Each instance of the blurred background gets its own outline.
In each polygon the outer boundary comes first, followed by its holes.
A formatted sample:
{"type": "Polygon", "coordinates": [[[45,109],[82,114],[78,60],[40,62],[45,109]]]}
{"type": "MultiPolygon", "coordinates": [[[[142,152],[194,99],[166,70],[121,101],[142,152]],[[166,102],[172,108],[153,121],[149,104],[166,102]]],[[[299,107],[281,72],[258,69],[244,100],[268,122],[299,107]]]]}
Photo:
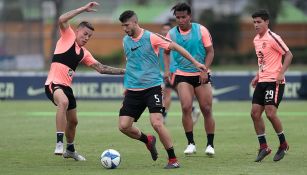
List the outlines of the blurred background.
{"type": "MultiPolygon", "coordinates": [[[[257,60],[252,41],[255,35],[251,15],[255,10],[261,8],[268,9],[271,15],[270,28],[276,33],[280,35],[293,53],[294,58],[289,70],[290,76],[294,75],[296,84],[291,87],[295,98],[299,97],[298,90],[307,91],[303,82],[307,68],[307,0],[187,0],[192,8],[193,20],[207,27],[212,35],[215,51],[215,56],[213,64],[213,69],[217,76],[233,73],[237,75],[248,75],[246,82],[257,70],[257,60]],[[239,70],[243,72],[236,74],[239,70]]],[[[14,95],[8,96],[8,82],[12,77],[31,75],[40,76],[43,84],[49,68],[50,62],[58,37],[58,27],[56,21],[61,14],[84,5],[90,0],[0,0],[0,76],[0,98],[17,98],[17,89],[20,85],[13,84],[14,89],[10,91],[14,95]]],[[[122,38],[124,34],[118,20],[119,15],[125,10],[130,9],[135,11],[138,15],[141,27],[159,33],[162,24],[166,22],[174,22],[174,18],[170,10],[172,6],[180,1],[170,0],[97,0],[100,5],[97,13],[84,13],[71,20],[73,27],[84,19],[94,24],[95,30],[93,37],[86,47],[96,58],[104,64],[120,67],[124,67],[125,63],[122,46],[122,38]]],[[[80,66],[78,75],[82,76],[91,70],[80,66]]],[[[26,80],[31,83],[34,80],[26,80]]]]}

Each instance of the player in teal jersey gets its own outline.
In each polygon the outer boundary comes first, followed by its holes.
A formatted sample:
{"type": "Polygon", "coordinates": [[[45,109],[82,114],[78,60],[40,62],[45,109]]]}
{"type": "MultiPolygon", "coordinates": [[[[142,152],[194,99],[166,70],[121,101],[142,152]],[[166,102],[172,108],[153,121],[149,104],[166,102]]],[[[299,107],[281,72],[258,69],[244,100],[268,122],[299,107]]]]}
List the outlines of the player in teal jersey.
{"type": "Polygon", "coordinates": [[[127,89],[125,95],[122,107],[119,113],[119,130],[130,138],[139,140],[146,144],[147,149],[150,151],[152,159],[157,161],[158,155],[155,144],[156,144],[156,137],[152,135],[146,135],[137,128],[133,123],[137,121],[145,109],[148,108],[150,115],[150,121],[152,126],[157,133],[168,155],[168,162],[165,167],[166,169],[179,168],[179,164],[176,157],[170,135],[163,123],[163,119],[162,114],[164,109],[163,105],[161,84],[164,81],[160,73],[158,53],[160,48],[163,48],[167,50],[172,49],[176,50],[192,63],[200,70],[204,71],[205,66],[194,59],[187,51],[177,44],[167,39],[161,35],[153,33],[144,29],[139,26],[137,15],[132,10],[127,10],[120,15],[119,19],[124,30],[127,35],[123,37],[123,45],[126,58],[126,70],[124,80],[124,87],[127,89]]]}
{"type": "MultiPolygon", "coordinates": [[[[180,45],[188,51],[198,61],[206,66],[206,72],[201,72],[192,64],[184,59],[181,54],[175,51],[171,51],[170,54],[177,63],[177,69],[175,73],[175,83],[181,103],[182,113],[182,121],[188,144],[187,148],[184,151],[185,154],[191,154],[196,153],[196,148],[193,135],[193,123],[191,115],[194,95],[196,95],[202,113],[204,117],[204,127],[207,134],[207,144],[205,149],[205,153],[210,156],[215,154],[213,142],[215,129],[215,122],[212,113],[212,90],[209,69],[213,60],[214,55],[214,51],[210,34],[208,30],[203,26],[197,23],[191,23],[191,9],[189,5],[185,3],[177,3],[172,9],[178,25],[171,29],[168,34],[167,37],[180,45]]],[[[166,61],[165,70],[167,71],[168,66],[166,61]]],[[[164,52],[168,55],[170,52],[164,52]]],[[[166,77],[169,75],[165,73],[166,77]]],[[[169,58],[165,59],[169,61],[169,58]]]]}
{"type": "MultiPolygon", "coordinates": [[[[171,105],[172,97],[171,95],[172,91],[175,91],[178,97],[178,93],[175,86],[174,85],[174,74],[177,69],[177,65],[175,61],[171,60],[173,59],[171,57],[170,62],[169,70],[171,75],[170,76],[170,81],[164,81],[163,92],[163,98],[165,110],[163,114],[164,122],[165,124],[166,122],[167,116],[171,105]]],[[[165,49],[161,48],[159,50],[159,59],[160,67],[162,75],[164,75],[164,69],[165,71],[164,62],[164,50],[165,49]]],[[[192,107],[192,116],[193,124],[195,125],[200,115],[200,111],[197,107],[193,106],[192,107]]],[[[161,35],[166,36],[168,32],[172,27],[171,23],[164,23],[161,28],[161,35]]]]}

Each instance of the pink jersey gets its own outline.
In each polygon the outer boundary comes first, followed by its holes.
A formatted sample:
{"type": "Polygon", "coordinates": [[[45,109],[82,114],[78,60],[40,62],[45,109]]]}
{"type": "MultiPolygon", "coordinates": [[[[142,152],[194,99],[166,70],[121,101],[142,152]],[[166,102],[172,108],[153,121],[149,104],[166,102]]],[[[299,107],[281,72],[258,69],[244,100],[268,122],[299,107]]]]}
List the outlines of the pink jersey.
{"type": "Polygon", "coordinates": [[[75,73],[75,69],[77,66],[79,62],[81,62],[86,65],[89,66],[97,62],[86,48],[78,46],[78,44],[74,41],[76,40],[76,36],[74,32],[70,26],[68,28],[63,31],[62,29],[61,32],[61,36],[56,45],[56,46],[53,59],[51,65],[50,69],[45,85],[49,85],[50,83],[59,84],[67,86],[71,86],[73,77],[75,73]],[[55,61],[55,57],[56,57],[58,61],[55,61]],[[81,60],[76,60],[78,59],[79,56],[81,60]]]}
{"type": "Polygon", "coordinates": [[[254,41],[254,43],[256,54],[258,58],[259,73],[259,78],[258,82],[275,82],[278,75],[281,70],[282,66],[282,57],[289,49],[285,43],[283,41],[280,36],[272,32],[268,29],[264,36],[260,38],[259,34],[255,36],[253,43],[254,41]]]}

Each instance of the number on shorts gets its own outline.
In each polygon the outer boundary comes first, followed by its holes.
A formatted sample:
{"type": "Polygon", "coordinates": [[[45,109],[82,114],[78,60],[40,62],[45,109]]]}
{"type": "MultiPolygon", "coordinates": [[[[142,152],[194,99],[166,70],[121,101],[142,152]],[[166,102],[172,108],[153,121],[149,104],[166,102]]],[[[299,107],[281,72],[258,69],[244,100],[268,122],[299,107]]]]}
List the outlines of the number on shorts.
{"type": "Polygon", "coordinates": [[[158,94],[155,94],[154,97],[156,99],[156,103],[159,103],[160,101],[159,96],[158,98],[158,94]]]}
{"type": "Polygon", "coordinates": [[[274,95],[274,91],[272,90],[266,90],[265,99],[273,99],[274,95]]]}

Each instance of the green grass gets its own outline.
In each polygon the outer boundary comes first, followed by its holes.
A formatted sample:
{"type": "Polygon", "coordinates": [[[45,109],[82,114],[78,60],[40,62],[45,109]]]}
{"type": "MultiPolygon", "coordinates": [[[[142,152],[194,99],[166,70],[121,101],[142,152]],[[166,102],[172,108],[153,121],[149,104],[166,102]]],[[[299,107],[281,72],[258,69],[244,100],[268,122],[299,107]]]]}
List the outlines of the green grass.
{"type": "MultiPolygon", "coordinates": [[[[144,145],[136,140],[132,140],[119,132],[117,128],[118,117],[117,112],[121,105],[119,101],[78,101],[79,121],[75,143],[78,151],[86,156],[87,162],[77,162],[52,155],[55,144],[55,119],[54,115],[55,109],[49,101],[0,101],[0,170],[1,174],[11,175],[42,175],[69,174],[74,175],[85,174],[90,175],[99,174],[156,175],[173,174],[180,175],[219,174],[224,175],[281,174],[306,174],[307,170],[306,164],[307,152],[306,146],[307,128],[307,114],[306,101],[283,101],[280,106],[279,115],[283,123],[287,139],[290,145],[290,151],[281,162],[272,162],[273,156],[278,146],[278,139],[267,119],[265,119],[266,124],[267,140],[273,150],[273,154],[260,163],[253,162],[256,156],[258,144],[251,120],[249,116],[250,106],[250,101],[238,102],[220,102],[214,104],[214,111],[216,122],[216,129],[215,146],[216,154],[214,158],[209,158],[203,153],[206,142],[203,126],[203,119],[198,120],[194,133],[198,153],[187,157],[182,153],[187,144],[181,123],[180,110],[178,102],[173,103],[167,122],[167,126],[173,138],[175,150],[182,168],[173,170],[163,170],[167,156],[160,142],[156,142],[159,153],[159,158],[156,162],[152,161],[144,145]],[[121,153],[122,161],[118,169],[112,170],[106,170],[100,165],[99,156],[106,148],[112,148],[117,150],[121,153]]],[[[146,112],[136,125],[146,133],[153,133],[153,130],[149,124],[148,115],[146,112]]]]}

